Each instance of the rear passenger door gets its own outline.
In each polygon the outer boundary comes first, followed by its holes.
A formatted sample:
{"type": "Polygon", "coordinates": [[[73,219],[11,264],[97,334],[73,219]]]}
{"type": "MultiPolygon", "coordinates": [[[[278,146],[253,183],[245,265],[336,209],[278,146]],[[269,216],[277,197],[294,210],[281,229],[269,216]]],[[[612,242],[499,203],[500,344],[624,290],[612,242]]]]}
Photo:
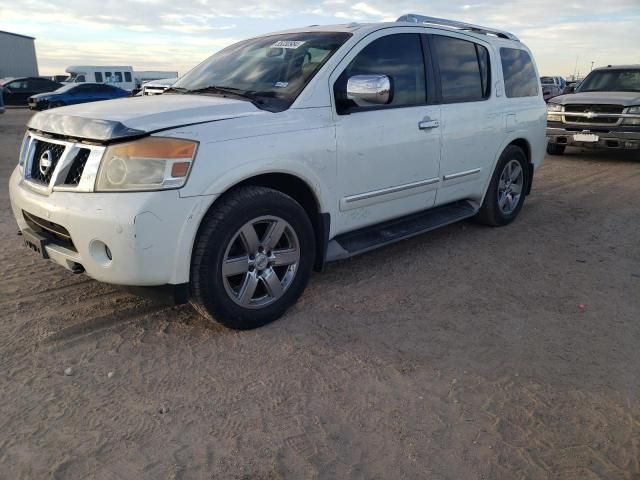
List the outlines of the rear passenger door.
{"type": "Polygon", "coordinates": [[[440,174],[442,181],[435,204],[443,204],[462,199],[481,200],[487,180],[490,175],[496,153],[502,141],[502,117],[492,98],[492,63],[490,59],[489,48],[471,37],[438,34],[430,36],[431,51],[436,60],[434,63],[439,90],[439,97],[442,103],[442,150],[440,174]]]}
{"type": "MultiPolygon", "coordinates": [[[[425,40],[417,28],[415,33],[394,33],[388,30],[377,32],[366,38],[348,54],[331,76],[335,109],[338,171],[339,216],[336,227],[337,232],[354,229],[429,208],[433,205],[439,180],[440,142],[440,107],[431,103],[433,95],[433,83],[428,59],[423,48],[425,40]],[[385,75],[390,78],[393,88],[392,100],[388,105],[358,106],[346,96],[347,79],[358,75],[385,75]]],[[[396,31],[407,32],[406,28],[396,31]]]]}

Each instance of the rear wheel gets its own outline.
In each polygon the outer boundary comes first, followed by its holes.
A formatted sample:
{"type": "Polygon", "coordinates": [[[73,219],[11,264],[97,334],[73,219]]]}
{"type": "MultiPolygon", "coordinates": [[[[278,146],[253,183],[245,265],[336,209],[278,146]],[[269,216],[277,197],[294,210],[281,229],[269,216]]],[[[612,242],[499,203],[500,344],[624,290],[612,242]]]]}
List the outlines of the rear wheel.
{"type": "Polygon", "coordinates": [[[277,319],[298,299],[307,284],[313,264],[315,245],[313,227],[304,209],[292,198],[278,191],[262,187],[242,187],[228,195],[208,214],[201,227],[193,252],[191,268],[192,304],[197,311],[206,317],[217,321],[230,328],[243,330],[259,327],[277,319]]]}
{"type": "Polygon", "coordinates": [[[501,226],[510,223],[516,218],[524,203],[528,169],[526,156],[520,148],[514,145],[510,145],[503,152],[498,162],[484,200],[476,218],[481,223],[493,226],[501,226]]]}
{"type": "Polygon", "coordinates": [[[548,154],[553,155],[563,155],[565,151],[566,147],[566,145],[562,145],[553,143],[549,143],[547,144],[547,148],[546,150],[548,154]]]}

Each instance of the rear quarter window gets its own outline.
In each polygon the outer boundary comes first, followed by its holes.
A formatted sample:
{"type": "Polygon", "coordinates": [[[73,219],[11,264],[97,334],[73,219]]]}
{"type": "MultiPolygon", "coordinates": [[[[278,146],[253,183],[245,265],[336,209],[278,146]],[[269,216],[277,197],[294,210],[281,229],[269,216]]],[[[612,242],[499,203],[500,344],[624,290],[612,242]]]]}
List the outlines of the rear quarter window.
{"type": "Polygon", "coordinates": [[[434,35],[433,39],[440,75],[442,98],[443,103],[471,102],[485,99],[490,96],[489,59],[488,51],[482,46],[469,41],[446,36],[434,35]]]}
{"type": "Polygon", "coordinates": [[[513,98],[535,96],[539,94],[540,89],[533,62],[528,52],[520,49],[506,48],[501,48],[500,52],[505,88],[505,93],[508,98],[513,98]]]}

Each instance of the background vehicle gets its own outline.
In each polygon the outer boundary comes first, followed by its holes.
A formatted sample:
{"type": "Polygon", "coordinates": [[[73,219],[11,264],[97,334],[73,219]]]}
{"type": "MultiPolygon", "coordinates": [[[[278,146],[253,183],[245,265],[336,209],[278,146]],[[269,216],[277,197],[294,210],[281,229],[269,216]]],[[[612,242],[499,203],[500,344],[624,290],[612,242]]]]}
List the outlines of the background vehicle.
{"type": "Polygon", "coordinates": [[[110,85],[90,83],[83,83],[81,84],[72,84],[66,85],[53,92],[39,94],[29,97],[29,108],[33,110],[42,110],[69,105],[127,97],[131,95],[128,91],[110,85]]]}
{"type": "Polygon", "coordinates": [[[3,103],[2,87],[0,87],[0,113],[4,113],[5,112],[4,101],[3,103]]]}
{"type": "Polygon", "coordinates": [[[29,97],[35,94],[52,91],[60,88],[62,84],[45,79],[36,77],[24,77],[20,78],[6,79],[0,82],[2,89],[3,100],[6,105],[27,105],[29,97]]]}
{"type": "Polygon", "coordinates": [[[562,77],[556,76],[551,77],[547,76],[543,76],[545,77],[540,77],[540,79],[543,91],[543,96],[546,102],[550,98],[562,94],[565,87],[566,83],[562,77]]]}
{"type": "Polygon", "coordinates": [[[134,76],[138,88],[141,88],[143,84],[154,81],[161,81],[166,80],[173,79],[173,81],[177,80],[178,76],[178,72],[174,71],[135,71],[134,76]]]}
{"type": "Polygon", "coordinates": [[[547,104],[548,112],[547,121],[548,153],[559,155],[564,153],[566,146],[572,145],[584,147],[636,150],[640,148],[640,64],[627,66],[608,66],[593,70],[580,84],[573,93],[555,97],[547,104]]]}
{"type": "Polygon", "coordinates": [[[70,66],[65,70],[70,74],[64,83],[105,83],[126,90],[131,91],[135,89],[137,85],[132,66],[70,66]]]}
{"type": "Polygon", "coordinates": [[[562,93],[565,94],[572,93],[578,88],[582,81],[583,80],[574,80],[572,81],[568,81],[565,86],[562,93]]]}
{"type": "Polygon", "coordinates": [[[167,79],[162,79],[148,82],[142,85],[142,95],[155,95],[162,94],[176,82],[178,78],[165,78],[167,79]]]}
{"type": "Polygon", "coordinates": [[[531,189],[534,171],[544,159],[546,114],[537,72],[530,51],[511,33],[479,26],[417,15],[405,15],[393,23],[313,26],[248,39],[223,49],[179,79],[166,94],[135,99],[66,107],[33,115],[9,189],[13,212],[29,248],[69,269],[109,283],[157,289],[171,293],[175,302],[190,301],[199,312],[234,329],[256,328],[279,317],[300,297],[314,268],[320,270],[326,262],[343,259],[468,218],[495,227],[515,221],[531,189]]]}

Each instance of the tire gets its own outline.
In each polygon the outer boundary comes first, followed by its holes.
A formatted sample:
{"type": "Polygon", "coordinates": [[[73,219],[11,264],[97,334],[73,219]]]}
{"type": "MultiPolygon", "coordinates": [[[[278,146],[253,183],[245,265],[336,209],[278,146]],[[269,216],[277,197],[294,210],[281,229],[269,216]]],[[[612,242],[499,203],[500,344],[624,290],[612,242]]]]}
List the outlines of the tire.
{"type": "Polygon", "coordinates": [[[562,145],[553,143],[548,143],[547,146],[546,150],[548,154],[553,155],[563,155],[565,151],[566,147],[566,145],[562,145]]]}
{"type": "Polygon", "coordinates": [[[260,327],[281,317],[297,300],[304,290],[310,276],[315,256],[315,238],[312,224],[304,209],[292,198],[276,190],[263,187],[241,187],[223,197],[206,216],[200,228],[194,247],[191,263],[191,303],[196,310],[205,317],[218,322],[231,329],[244,330],[260,327]]]}
{"type": "Polygon", "coordinates": [[[503,226],[512,222],[518,215],[524,203],[529,171],[527,158],[522,149],[514,145],[510,145],[504,150],[499,159],[494,172],[482,205],[475,219],[480,223],[492,226],[503,226]]]}

